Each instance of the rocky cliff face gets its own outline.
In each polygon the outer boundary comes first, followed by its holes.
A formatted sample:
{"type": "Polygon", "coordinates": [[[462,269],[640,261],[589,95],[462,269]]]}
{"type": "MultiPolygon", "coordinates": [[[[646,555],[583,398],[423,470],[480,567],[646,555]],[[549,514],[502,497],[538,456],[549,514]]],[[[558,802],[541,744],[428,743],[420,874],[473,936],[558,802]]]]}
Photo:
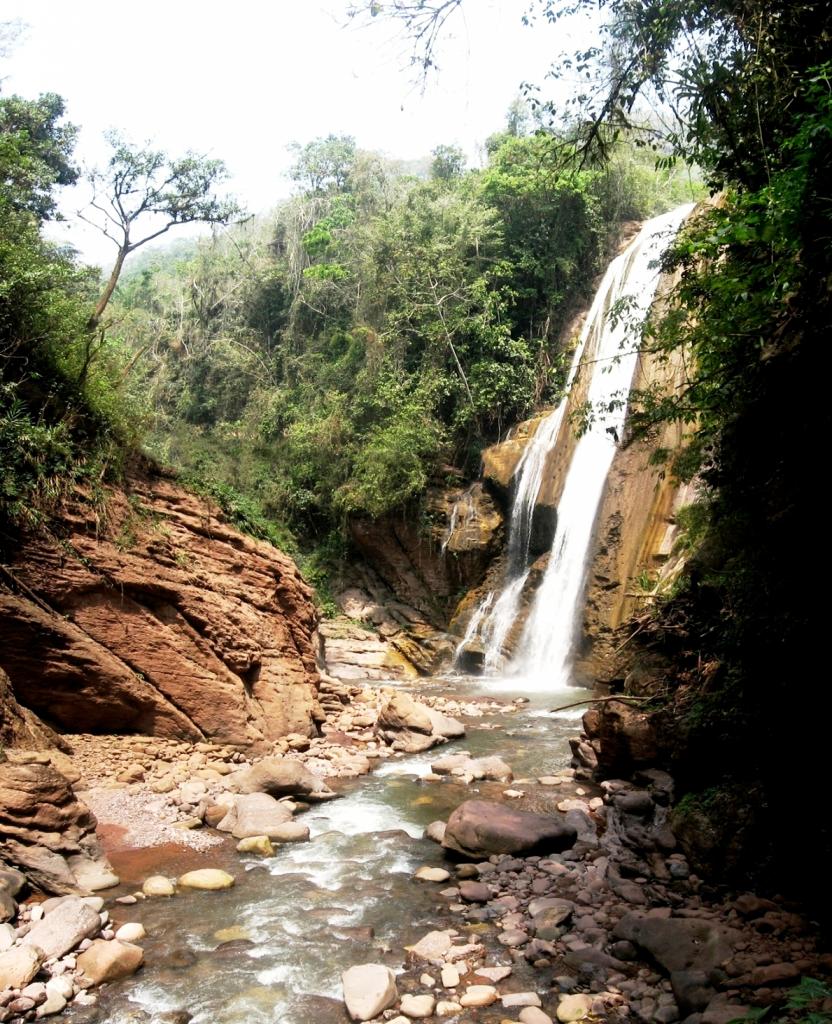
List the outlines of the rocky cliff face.
{"type": "Polygon", "coordinates": [[[183,490],[175,481],[151,470],[136,471],[125,488],[109,491],[102,509],[83,494],[67,502],[55,531],[25,536],[0,578],[0,665],[9,675],[18,701],[58,728],[76,732],[137,732],[184,739],[212,739],[253,746],[290,732],[311,733],[316,712],[315,615],[310,593],[292,560],[269,545],[243,535],[226,522],[218,507],[183,490]]]}

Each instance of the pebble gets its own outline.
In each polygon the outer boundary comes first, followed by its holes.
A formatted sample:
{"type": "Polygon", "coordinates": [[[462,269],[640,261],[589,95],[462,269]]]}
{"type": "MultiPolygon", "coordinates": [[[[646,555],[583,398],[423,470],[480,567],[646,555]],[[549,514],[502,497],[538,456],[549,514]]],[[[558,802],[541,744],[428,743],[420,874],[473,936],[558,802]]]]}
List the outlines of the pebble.
{"type": "Polygon", "coordinates": [[[435,1012],[438,1017],[448,1017],[455,1016],[461,1012],[463,1008],[460,1002],[449,1000],[440,1000],[436,1005],[435,1012]]]}
{"type": "Polygon", "coordinates": [[[564,996],[560,1001],[557,1010],[557,1018],[562,1024],[566,1024],[583,1019],[591,1012],[593,1000],[590,995],[582,994],[564,996]]]}
{"type": "Polygon", "coordinates": [[[128,922],[121,926],[115,933],[115,938],[121,941],[134,942],[138,941],[145,937],[147,933],[143,925],[139,922],[128,922]]]}

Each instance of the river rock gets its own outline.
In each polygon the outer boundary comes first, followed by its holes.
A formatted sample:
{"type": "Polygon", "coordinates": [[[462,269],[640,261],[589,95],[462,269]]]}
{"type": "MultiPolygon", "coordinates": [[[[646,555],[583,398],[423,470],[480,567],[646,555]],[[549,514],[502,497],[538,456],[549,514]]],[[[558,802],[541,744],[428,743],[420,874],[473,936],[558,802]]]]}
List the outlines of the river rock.
{"type": "Polygon", "coordinates": [[[336,795],[326,784],[322,778],[312,772],[300,762],[287,758],[274,757],[263,759],[251,767],[230,777],[229,783],[233,789],[242,794],[264,793],[273,797],[290,796],[298,796],[308,800],[330,799],[336,795]]]}
{"type": "Polygon", "coordinates": [[[146,937],[146,931],[143,925],[139,922],[128,922],[119,927],[115,933],[115,938],[121,941],[134,943],[146,937]]]}
{"type": "Polygon", "coordinates": [[[228,832],[238,839],[264,835],[270,838],[276,838],[275,832],[292,819],[292,810],[283,803],[278,802],[275,798],[265,793],[253,793],[235,796],[233,805],[226,815],[217,825],[218,830],[228,832]]]}
{"type": "Polygon", "coordinates": [[[396,692],[387,698],[380,710],[378,718],[378,728],[385,730],[418,732],[430,735],[434,731],[432,719],[428,708],[403,692],[396,692]]]}
{"type": "Polygon", "coordinates": [[[519,1019],[522,1024],[553,1024],[552,1018],[537,1007],[526,1007],[519,1012],[519,1019]]]}
{"type": "Polygon", "coordinates": [[[466,731],[463,723],[432,708],[425,708],[431,721],[431,732],[435,735],[450,739],[463,737],[466,731]]]}
{"type": "Polygon", "coordinates": [[[452,946],[452,936],[450,932],[436,930],[428,933],[424,936],[414,945],[405,947],[413,958],[441,964],[446,954],[452,946]]]}
{"type": "Polygon", "coordinates": [[[132,975],[142,964],[144,957],[143,950],[139,946],[117,940],[108,941],[99,939],[94,941],[90,947],[77,957],[77,966],[94,984],[98,985],[132,975]]]}
{"type": "Polygon", "coordinates": [[[207,891],[213,891],[231,888],[235,883],[234,877],[221,869],[204,868],[188,872],[179,877],[178,886],[207,891]]]}
{"type": "Polygon", "coordinates": [[[342,974],[342,981],[345,1004],[350,1015],[354,1021],[366,1021],[371,1020],[393,1005],[398,1000],[398,994],[395,977],[391,969],[384,965],[371,963],[351,967],[342,974]]]}
{"type": "Polygon", "coordinates": [[[60,957],[67,953],[85,939],[97,933],[101,927],[101,920],[98,913],[80,898],[70,898],[64,900],[42,919],[34,925],[24,938],[24,943],[42,950],[46,958],[60,957]]]}
{"type": "Polygon", "coordinates": [[[575,844],[577,831],[557,817],[522,811],[491,801],[469,799],[459,806],[449,818],[442,843],[443,847],[473,858],[486,857],[494,853],[519,853],[532,854],[564,851],[575,844]]]}
{"type": "Polygon", "coordinates": [[[575,1021],[584,1019],[591,1013],[594,996],[587,994],[575,994],[561,997],[557,1009],[557,1019],[563,1024],[570,1024],[575,1021]]]}
{"type": "Polygon", "coordinates": [[[487,985],[472,985],[467,987],[466,991],[459,999],[460,1005],[464,1007],[481,1007],[488,1006],[495,1002],[498,997],[498,992],[495,987],[487,985]]]}
{"type": "Polygon", "coordinates": [[[254,853],[263,856],[273,856],[275,851],[268,836],[262,835],[245,837],[239,841],[236,847],[237,851],[241,853],[254,853]]]}
{"type": "Polygon", "coordinates": [[[440,1000],[436,1005],[435,1010],[436,1016],[441,1018],[450,1017],[460,1014],[463,1008],[459,1002],[452,1000],[440,1000]]]}
{"type": "Polygon", "coordinates": [[[434,821],[429,824],[425,830],[425,837],[437,843],[441,844],[444,838],[446,824],[441,821],[434,821]]]}
{"type": "Polygon", "coordinates": [[[517,992],[503,994],[501,997],[502,1006],[505,1008],[528,1007],[528,1006],[541,1007],[541,1002],[540,997],[534,992],[517,992]]]}
{"type": "Polygon", "coordinates": [[[430,1017],[433,1015],[436,1003],[436,998],[432,995],[427,994],[419,995],[407,994],[402,997],[400,1007],[402,1013],[410,1018],[421,1019],[430,1017]]]}
{"type": "Polygon", "coordinates": [[[142,891],[145,896],[154,897],[169,897],[174,896],[176,891],[173,883],[168,877],[158,875],[148,877],[142,884],[142,891]]]}
{"type": "Polygon", "coordinates": [[[421,866],[415,873],[414,878],[421,881],[433,882],[440,883],[450,879],[450,873],[445,869],[428,866],[421,866]]]}
{"type": "Polygon", "coordinates": [[[632,913],[624,916],[615,927],[613,934],[616,938],[627,940],[646,951],[668,972],[694,970],[708,971],[716,967],[730,956],[740,936],[735,930],[721,926],[709,920],[690,918],[658,918],[644,917],[632,913]]]}
{"type": "Polygon", "coordinates": [[[43,951],[30,945],[20,945],[0,954],[0,991],[9,988],[20,989],[27,985],[37,973],[45,958],[43,951]]]}
{"type": "Polygon", "coordinates": [[[467,902],[482,903],[488,902],[492,895],[491,889],[485,883],[469,880],[460,881],[459,888],[459,894],[463,900],[467,902]]]}

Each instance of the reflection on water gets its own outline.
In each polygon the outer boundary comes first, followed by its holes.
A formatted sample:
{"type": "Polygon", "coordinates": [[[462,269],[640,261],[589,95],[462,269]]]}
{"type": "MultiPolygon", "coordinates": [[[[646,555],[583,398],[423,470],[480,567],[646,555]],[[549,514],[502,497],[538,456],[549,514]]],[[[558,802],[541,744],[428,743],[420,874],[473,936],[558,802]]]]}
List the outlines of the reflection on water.
{"type": "MultiPolygon", "coordinates": [[[[384,761],[373,775],[340,785],[343,798],[316,806],[304,815],[313,837],[309,843],[284,845],[271,860],[239,855],[225,847],[215,856],[205,854],[205,863],[228,867],[236,875],[237,886],[224,892],[183,894],[171,900],[152,900],[113,912],[117,920],[142,920],[150,936],[145,940],[146,966],[135,978],[105,988],[102,993],[103,1018],[115,1024],[131,1024],[165,1011],[188,1010],[195,1024],[324,1024],[347,1021],[341,1000],[340,973],[350,965],[371,960],[400,968],[404,945],[415,941],[430,928],[453,926],[437,886],[414,883],[411,876],[421,864],[443,864],[442,849],[421,837],[427,823],[447,816],[463,799],[496,794],[504,787],[493,783],[469,784],[424,781],[431,762],[449,750],[467,750],[473,757],[497,753],[511,764],[516,778],[551,774],[569,763],[568,741],[583,710],[554,717],[547,713],[553,699],[536,694],[510,714],[469,720],[466,740],[421,754],[384,761]]],[[[430,693],[502,697],[498,680],[431,681],[430,693]]],[[[591,695],[577,689],[572,701],[591,695]]]]}

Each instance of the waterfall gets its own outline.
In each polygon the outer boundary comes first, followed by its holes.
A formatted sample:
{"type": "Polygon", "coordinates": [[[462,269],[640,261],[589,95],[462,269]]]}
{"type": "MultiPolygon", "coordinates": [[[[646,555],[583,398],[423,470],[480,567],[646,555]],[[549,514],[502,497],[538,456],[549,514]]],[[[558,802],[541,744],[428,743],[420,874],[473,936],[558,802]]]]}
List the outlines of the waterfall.
{"type": "Polygon", "coordinates": [[[515,471],[516,486],[509,521],[505,582],[499,597],[491,590],[477,607],[457,651],[457,657],[478,636],[483,644],[484,672],[495,675],[503,667],[503,647],[516,620],[527,578],[532,521],[549,454],[557,446],[569,406],[570,391],[579,374],[588,373],[587,408],[602,415],[598,420],[591,416],[588,428],[575,445],[558,507],[556,529],[546,572],[536,594],[509,672],[522,678],[525,685],[535,685],[548,690],[568,686],[570,657],[581,613],[587,561],[598,507],[627,411],[627,400],[640,344],[639,329],[653,301],[659,275],[655,262],[693,207],[688,205],[648,221],[628,248],[610,263],[585,321],[567,378],[564,399],[539,425],[515,471]]]}
{"type": "Polygon", "coordinates": [[[547,568],[524,628],[511,670],[549,691],[569,686],[572,651],[581,618],[588,560],[597,512],[627,412],[627,402],[638,353],[640,338],[638,331],[652,303],[660,275],[655,262],[692,208],[687,206],[650,220],[624,253],[611,262],[590,311],[578,346],[590,374],[587,397],[588,409],[603,412],[600,420],[593,420],[578,440],[568,468],[558,509],[557,525],[547,568]],[[626,307],[626,316],[619,315],[622,307],[626,307]]]}

